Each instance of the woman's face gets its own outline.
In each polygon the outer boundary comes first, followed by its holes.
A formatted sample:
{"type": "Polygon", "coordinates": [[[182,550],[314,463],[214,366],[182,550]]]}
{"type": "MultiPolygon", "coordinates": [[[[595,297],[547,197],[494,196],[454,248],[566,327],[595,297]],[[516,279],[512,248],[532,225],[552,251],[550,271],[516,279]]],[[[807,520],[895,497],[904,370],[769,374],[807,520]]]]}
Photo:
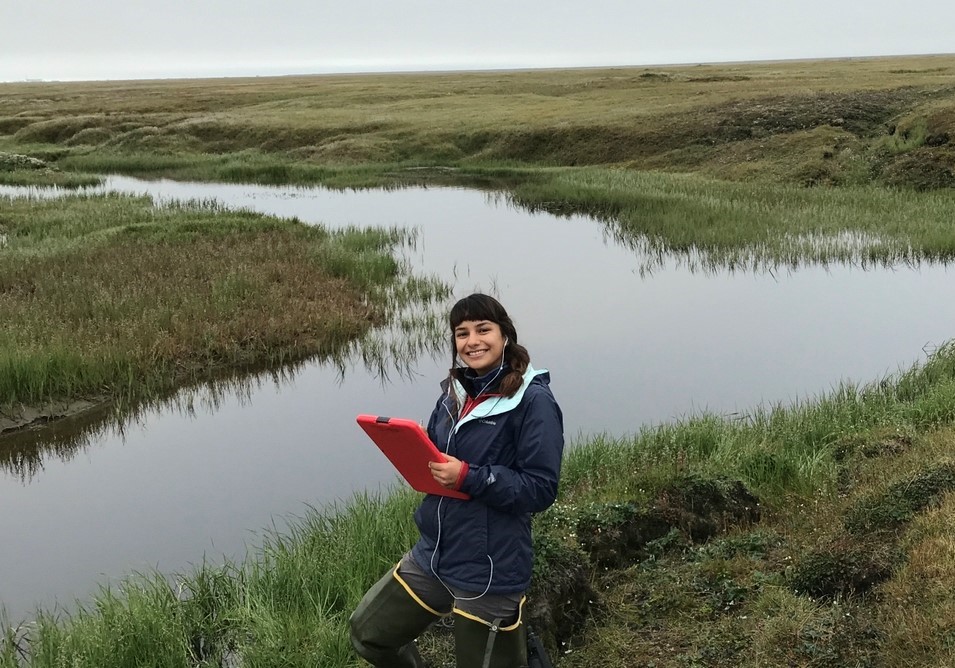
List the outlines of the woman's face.
{"type": "Polygon", "coordinates": [[[500,365],[504,349],[504,338],[499,325],[490,321],[463,321],[454,330],[453,334],[457,354],[464,363],[479,375],[484,374],[500,365]]]}

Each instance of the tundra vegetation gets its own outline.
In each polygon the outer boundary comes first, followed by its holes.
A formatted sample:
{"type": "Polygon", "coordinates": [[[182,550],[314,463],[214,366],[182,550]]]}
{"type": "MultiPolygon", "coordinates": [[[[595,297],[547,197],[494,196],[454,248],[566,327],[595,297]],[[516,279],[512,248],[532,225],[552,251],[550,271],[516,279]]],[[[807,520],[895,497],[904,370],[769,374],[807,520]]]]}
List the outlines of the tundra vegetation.
{"type": "MultiPolygon", "coordinates": [[[[364,186],[455,182],[502,190],[526,206],[562,213],[591,213],[626,243],[719,269],[829,262],[889,264],[950,261],[955,251],[955,56],[905,58],[551,71],[305,77],[196,81],[3,84],[0,89],[0,176],[6,183],[78,183],[109,172],[188,179],[364,186]]],[[[704,414],[620,436],[594,435],[568,449],[558,504],[535,519],[537,563],[527,616],[549,646],[557,666],[950,666],[955,633],[955,350],[950,343],[908,371],[795,404],[757,407],[734,418],[704,414]]],[[[95,395],[143,395],[248,365],[281,363],[330,350],[390,316],[388,293],[425,303],[442,297],[440,283],[418,284],[388,257],[398,232],[350,231],[339,235],[286,222],[192,206],[158,211],[142,200],[100,195],[49,203],[6,200],[0,213],[0,231],[8,241],[0,253],[0,401],[30,403],[95,395]],[[288,289],[313,318],[258,317],[260,307],[288,289]],[[228,260],[200,275],[195,255],[225,247],[228,260]],[[197,328],[196,312],[217,314],[209,329],[197,328]],[[175,260],[175,284],[167,288],[148,276],[168,276],[175,260]],[[287,288],[310,275],[311,292],[287,288]]],[[[5,620],[0,637],[0,666],[357,666],[347,641],[347,616],[364,590],[413,540],[414,493],[397,491],[310,513],[281,535],[269,533],[242,563],[208,564],[177,576],[138,575],[64,616],[40,610],[34,621],[5,620]]],[[[432,666],[448,665],[449,630],[439,624],[420,641],[432,666]]]]}
{"type": "Polygon", "coordinates": [[[4,426],[15,426],[17,414],[44,416],[70,411],[71,402],[106,401],[127,408],[186,385],[240,371],[282,366],[314,355],[339,356],[353,340],[414,305],[424,306],[447,295],[447,289],[435,280],[416,276],[390,253],[400,244],[414,241],[405,231],[348,229],[338,232],[246,212],[219,211],[213,206],[194,203],[156,208],[150,199],[109,195],[42,200],[19,198],[7,201],[1,215],[4,242],[0,264],[0,405],[7,416],[4,426]]]}

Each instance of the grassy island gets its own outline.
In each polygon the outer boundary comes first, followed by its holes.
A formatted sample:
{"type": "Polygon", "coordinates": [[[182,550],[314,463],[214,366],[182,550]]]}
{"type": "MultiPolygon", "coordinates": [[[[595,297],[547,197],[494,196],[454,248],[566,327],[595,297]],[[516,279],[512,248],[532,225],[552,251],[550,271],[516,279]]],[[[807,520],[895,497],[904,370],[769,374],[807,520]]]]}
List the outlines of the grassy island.
{"type": "Polygon", "coordinates": [[[396,230],[349,230],[333,233],[322,228],[245,212],[216,211],[198,204],[156,208],[150,199],[106,195],[44,200],[10,199],[0,219],[5,240],[0,263],[0,410],[6,417],[3,426],[16,426],[17,415],[40,415],[76,401],[95,400],[131,404],[167,393],[180,386],[244,370],[276,367],[314,355],[332,355],[407,302],[442,296],[445,288],[411,276],[389,252],[407,236],[396,230]]]}

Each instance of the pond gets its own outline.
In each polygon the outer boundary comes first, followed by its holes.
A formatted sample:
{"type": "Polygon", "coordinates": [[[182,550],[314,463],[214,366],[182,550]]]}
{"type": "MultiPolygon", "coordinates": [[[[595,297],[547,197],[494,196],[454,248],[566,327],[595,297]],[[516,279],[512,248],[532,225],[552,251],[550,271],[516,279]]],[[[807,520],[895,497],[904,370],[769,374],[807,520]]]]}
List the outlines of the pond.
{"type": "MultiPolygon", "coordinates": [[[[811,266],[774,272],[692,271],[681,258],[648,258],[618,243],[601,222],[585,217],[560,217],[521,210],[502,197],[460,188],[342,191],[308,188],[182,183],[109,177],[105,189],[171,199],[212,201],[334,227],[349,225],[417,228],[417,244],[406,252],[417,273],[434,274],[453,285],[456,297],[478,289],[497,294],[510,312],[536,367],[550,369],[553,389],[563,409],[568,442],[599,432],[620,434],[705,411],[726,414],[744,413],[761,404],[787,403],[829,391],[843,381],[869,382],[908,366],[955,334],[955,311],[941,305],[953,303],[953,270],[938,264],[870,269],[848,266],[811,266]]],[[[38,466],[0,468],[0,601],[13,621],[31,616],[34,605],[71,607],[73,600],[134,571],[184,572],[204,559],[241,558],[264,531],[311,507],[347,500],[355,491],[384,489],[396,481],[394,471],[353,421],[360,412],[426,419],[451,360],[449,352],[413,360],[414,374],[390,374],[386,380],[356,362],[342,372],[332,363],[308,362],[287,375],[258,375],[238,391],[201,390],[147,411],[121,429],[108,425],[91,429],[79,445],[45,447],[38,466]]],[[[0,188],[0,205],[5,194],[48,196],[36,190],[0,188]]]]}

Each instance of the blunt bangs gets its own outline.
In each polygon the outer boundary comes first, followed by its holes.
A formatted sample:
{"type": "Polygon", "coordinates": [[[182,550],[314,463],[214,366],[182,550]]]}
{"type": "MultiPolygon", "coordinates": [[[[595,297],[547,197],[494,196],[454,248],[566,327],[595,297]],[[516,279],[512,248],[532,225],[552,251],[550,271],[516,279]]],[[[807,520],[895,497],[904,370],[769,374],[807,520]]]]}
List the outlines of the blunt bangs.
{"type": "Polygon", "coordinates": [[[449,323],[452,331],[464,321],[481,321],[486,320],[501,325],[509,324],[510,320],[502,305],[493,298],[482,294],[473,294],[458,301],[452,308],[449,315],[449,323]]]}

